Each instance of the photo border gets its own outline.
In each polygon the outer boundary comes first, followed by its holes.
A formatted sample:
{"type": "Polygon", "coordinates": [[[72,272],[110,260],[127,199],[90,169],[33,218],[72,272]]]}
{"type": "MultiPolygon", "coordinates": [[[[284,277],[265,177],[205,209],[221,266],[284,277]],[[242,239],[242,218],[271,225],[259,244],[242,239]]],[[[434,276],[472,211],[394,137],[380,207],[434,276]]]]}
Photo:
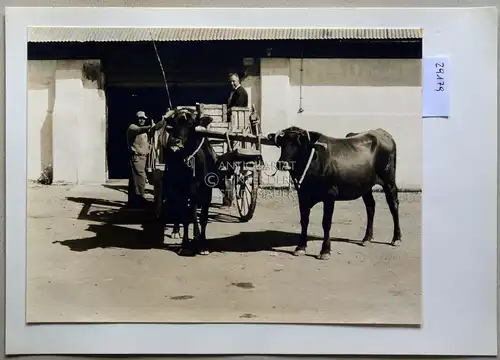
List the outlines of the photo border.
{"type": "Polygon", "coordinates": [[[6,354],[295,354],[390,355],[497,355],[496,317],[497,213],[497,8],[309,8],[35,8],[6,8],[6,354]],[[247,324],[164,324],[25,325],[26,287],[26,127],[27,111],[27,89],[27,26],[163,26],[174,27],[210,26],[265,27],[419,27],[424,29],[423,56],[449,55],[451,114],[450,119],[432,118],[423,120],[423,166],[422,237],[423,319],[421,328],[401,328],[364,326],[247,324]]]}

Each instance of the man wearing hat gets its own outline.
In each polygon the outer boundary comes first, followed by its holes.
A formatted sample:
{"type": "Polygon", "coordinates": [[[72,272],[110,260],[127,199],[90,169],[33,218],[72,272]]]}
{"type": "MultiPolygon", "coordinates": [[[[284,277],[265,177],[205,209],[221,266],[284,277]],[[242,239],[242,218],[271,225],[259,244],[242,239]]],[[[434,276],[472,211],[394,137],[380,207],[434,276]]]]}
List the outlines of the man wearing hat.
{"type": "Polygon", "coordinates": [[[147,202],[144,196],[145,195],[146,177],[146,160],[150,150],[151,146],[148,140],[148,132],[151,128],[151,126],[145,126],[145,124],[147,117],[144,111],[138,111],[136,114],[136,121],[129,126],[127,130],[127,143],[130,154],[130,167],[131,171],[129,179],[128,192],[128,206],[144,206],[147,202]]]}

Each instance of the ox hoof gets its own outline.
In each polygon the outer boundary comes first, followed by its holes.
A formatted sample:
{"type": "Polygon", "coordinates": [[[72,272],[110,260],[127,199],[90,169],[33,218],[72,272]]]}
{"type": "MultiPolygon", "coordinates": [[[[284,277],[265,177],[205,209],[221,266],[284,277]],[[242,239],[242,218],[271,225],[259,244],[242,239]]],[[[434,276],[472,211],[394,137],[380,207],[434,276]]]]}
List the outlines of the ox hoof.
{"type": "Polygon", "coordinates": [[[330,253],[323,253],[319,255],[318,258],[320,260],[329,260],[331,256],[330,253]]]}
{"type": "Polygon", "coordinates": [[[207,250],[202,250],[198,252],[200,253],[198,254],[203,255],[208,255],[211,253],[207,250]]]}
{"type": "Polygon", "coordinates": [[[372,245],[372,241],[373,239],[371,238],[369,239],[364,239],[363,238],[362,243],[361,245],[365,247],[368,247],[372,245]]]}
{"type": "Polygon", "coordinates": [[[401,240],[399,239],[395,240],[393,240],[391,244],[391,245],[396,247],[401,245],[401,240]]]}
{"type": "Polygon", "coordinates": [[[294,251],[293,255],[296,256],[302,256],[306,254],[306,250],[304,249],[298,249],[294,251]]]}

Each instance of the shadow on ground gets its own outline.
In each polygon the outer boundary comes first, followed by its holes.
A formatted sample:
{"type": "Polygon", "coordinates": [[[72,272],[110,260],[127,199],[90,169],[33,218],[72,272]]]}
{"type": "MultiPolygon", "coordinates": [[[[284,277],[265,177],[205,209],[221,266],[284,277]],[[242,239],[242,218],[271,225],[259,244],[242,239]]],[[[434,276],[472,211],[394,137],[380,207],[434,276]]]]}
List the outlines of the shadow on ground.
{"type": "Polygon", "coordinates": [[[86,231],[94,232],[95,236],[87,238],[81,238],[59,241],[54,241],[53,244],[60,244],[66,246],[72,251],[81,252],[101,248],[117,248],[138,250],[143,249],[149,249],[153,248],[149,239],[149,234],[146,230],[147,226],[143,226],[143,230],[129,228],[112,224],[92,224],[87,227],[86,231]]]}
{"type": "MultiPolygon", "coordinates": [[[[103,187],[120,192],[126,194],[128,194],[128,186],[124,185],[114,184],[104,184],[103,187]]],[[[146,189],[145,192],[154,196],[154,190],[152,189],[146,189]]],[[[219,204],[211,204],[211,207],[216,208],[218,208],[223,207],[219,204]]]]}
{"type": "MultiPolygon", "coordinates": [[[[166,235],[161,236],[161,240],[165,239],[167,243],[154,243],[155,233],[158,229],[155,225],[147,224],[142,224],[142,229],[138,229],[121,226],[114,224],[92,224],[88,226],[87,231],[95,232],[95,236],[87,238],[81,238],[52,242],[55,244],[66,246],[73,251],[80,252],[100,248],[117,248],[137,250],[144,249],[160,249],[178,252],[180,239],[172,240],[166,235]]],[[[251,252],[268,251],[288,253],[292,251],[279,249],[283,247],[293,247],[297,245],[299,240],[299,234],[280,231],[265,230],[267,231],[244,232],[228,237],[209,239],[209,247],[212,252],[251,252]]],[[[358,242],[346,239],[338,239],[332,238],[332,241],[337,241],[358,244],[358,242]]],[[[322,239],[320,237],[309,236],[309,241],[317,241],[322,239]]],[[[192,237],[192,226],[190,229],[190,237],[192,237]]]]}
{"type": "MultiPolygon", "coordinates": [[[[96,235],[88,238],[80,238],[53,242],[66,246],[71,250],[79,252],[100,248],[149,249],[153,248],[168,250],[176,252],[179,248],[180,239],[170,241],[168,237],[158,224],[152,207],[148,209],[134,209],[126,208],[124,201],[111,201],[93,198],[77,197],[67,197],[68,201],[84,204],[78,216],[80,220],[94,221],[101,224],[90,224],[86,230],[92,232],[96,235]],[[127,227],[121,225],[140,225],[142,229],[127,227]],[[101,206],[102,210],[91,211],[93,206],[101,206]],[[166,238],[167,244],[163,243],[166,238]]],[[[208,239],[211,252],[248,252],[271,251],[291,254],[293,250],[279,249],[286,247],[295,247],[299,241],[299,234],[281,231],[265,230],[261,231],[244,232],[223,238],[208,239]]],[[[230,223],[239,223],[239,217],[228,214],[212,212],[209,216],[209,222],[230,223]]],[[[330,238],[334,242],[342,242],[360,245],[360,241],[341,238],[330,238]]],[[[165,228],[172,228],[172,222],[167,216],[165,228]]],[[[309,235],[309,241],[321,241],[322,237],[316,237],[309,235]]],[[[192,226],[190,226],[190,237],[192,237],[192,226]]]]}
{"type": "MultiPolygon", "coordinates": [[[[128,194],[128,187],[127,185],[113,184],[104,184],[103,187],[120,192],[126,194],[128,194]]],[[[151,189],[145,189],[146,193],[154,195],[154,191],[151,189]]]]}
{"type": "MultiPolygon", "coordinates": [[[[153,223],[156,221],[152,202],[151,207],[142,209],[135,209],[127,208],[124,201],[111,201],[94,198],[78,197],[68,197],[66,200],[82,204],[84,204],[78,216],[78,220],[101,222],[109,224],[136,225],[147,223],[153,223]],[[96,210],[91,210],[94,205],[104,209],[96,210]]],[[[232,215],[219,212],[210,211],[209,216],[209,223],[215,222],[222,223],[239,223],[239,218],[232,215]]],[[[167,223],[172,223],[172,218],[167,214],[166,219],[167,223]]],[[[216,206],[211,206],[211,208],[219,208],[216,206]]]]}

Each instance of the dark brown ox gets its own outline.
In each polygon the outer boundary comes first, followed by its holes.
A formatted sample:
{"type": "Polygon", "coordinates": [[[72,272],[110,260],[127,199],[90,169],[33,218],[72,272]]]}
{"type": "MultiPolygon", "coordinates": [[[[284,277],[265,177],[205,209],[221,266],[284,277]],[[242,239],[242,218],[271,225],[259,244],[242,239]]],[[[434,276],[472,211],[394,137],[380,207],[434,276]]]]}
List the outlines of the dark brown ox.
{"type": "Polygon", "coordinates": [[[309,131],[296,127],[290,127],[280,132],[269,134],[267,139],[272,140],[281,150],[277,168],[281,171],[288,171],[295,185],[298,195],[300,212],[301,234],[299,243],[294,252],[297,256],[305,254],[307,246],[307,233],[311,207],[322,201],[324,207],[322,224],[324,235],[322,248],[318,258],[325,260],[330,258],[331,250],[330,234],[335,202],[353,200],[362,197],[366,207],[367,217],[366,233],[362,241],[364,246],[373,239],[373,220],[375,212],[375,202],[372,192],[373,185],[382,185],[394,222],[394,233],[391,245],[400,246],[402,236],[400,228],[398,211],[399,203],[395,178],[396,172],[396,143],[390,134],[382,129],[371,130],[361,133],[350,133],[344,138],[333,138],[317,132],[309,131]]]}
{"type": "Polygon", "coordinates": [[[164,173],[162,186],[167,200],[167,207],[171,209],[170,213],[175,216],[173,235],[179,232],[179,224],[182,223],[184,230],[181,248],[179,254],[186,255],[209,255],[206,233],[209,208],[212,198],[212,189],[219,184],[218,177],[216,183],[212,184],[207,181],[207,175],[216,173],[215,157],[208,141],[203,137],[197,134],[195,130],[197,126],[207,127],[213,120],[210,116],[197,117],[194,112],[188,109],[176,109],[168,112],[156,127],[158,129],[163,127],[169,134],[165,148],[164,159],[168,169],[164,173]],[[189,241],[188,229],[191,222],[193,223],[193,240],[189,241]]]}

